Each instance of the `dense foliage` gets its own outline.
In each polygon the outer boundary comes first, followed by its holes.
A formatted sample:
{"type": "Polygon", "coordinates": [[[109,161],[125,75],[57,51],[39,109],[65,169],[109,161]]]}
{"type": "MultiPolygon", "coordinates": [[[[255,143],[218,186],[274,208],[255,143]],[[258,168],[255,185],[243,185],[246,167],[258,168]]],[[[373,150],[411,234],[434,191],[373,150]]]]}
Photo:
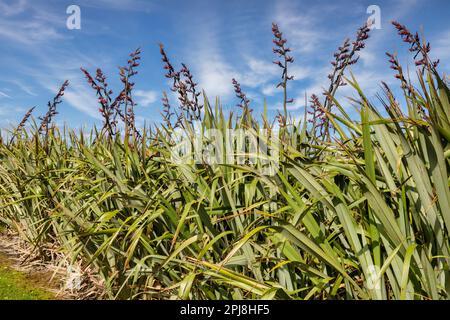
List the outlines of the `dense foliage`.
{"type": "Polygon", "coordinates": [[[175,81],[172,89],[180,95],[180,106],[175,112],[164,95],[164,125],[148,128],[135,128],[130,77],[138,65],[138,50],[121,73],[124,89],[116,99],[111,98],[101,71],[93,78],[84,70],[89,82],[98,94],[105,126],[89,133],[52,126],[51,120],[65,88],[59,92],[42,124],[25,128],[24,123],[11,133],[15,137],[0,144],[0,221],[33,245],[44,259],[52,259],[51,251],[55,250],[101,279],[103,297],[122,299],[242,299],[446,299],[450,298],[449,241],[450,219],[449,161],[450,151],[450,92],[446,78],[439,75],[437,63],[428,58],[429,46],[403,26],[394,24],[416,55],[416,86],[407,80],[395,56],[389,55],[404,96],[399,99],[385,83],[377,102],[370,102],[350,72],[343,73],[347,66],[356,63],[356,53],[363,48],[368,32],[366,26],[359,30],[355,42],[346,41],[336,54],[330,85],[323,103],[316,95],[311,98],[312,106],[301,121],[295,121],[287,113],[287,66],[293,61],[279,28],[274,24],[275,50],[281,61],[284,112],[271,122],[265,112],[259,117],[255,116],[238,82],[233,80],[240,103],[240,116],[225,115],[218,104],[210,104],[205,94],[200,96],[187,66],[177,73],[161,46],[167,77],[175,81]],[[280,166],[275,175],[262,174],[259,165],[212,165],[173,161],[174,131],[181,130],[185,136],[194,139],[199,129],[193,126],[199,120],[201,134],[212,128],[221,130],[244,128],[259,138],[260,126],[280,139],[280,166]],[[338,102],[334,94],[345,82],[360,98],[338,102]],[[353,107],[357,116],[348,116],[348,106],[353,107]]]}

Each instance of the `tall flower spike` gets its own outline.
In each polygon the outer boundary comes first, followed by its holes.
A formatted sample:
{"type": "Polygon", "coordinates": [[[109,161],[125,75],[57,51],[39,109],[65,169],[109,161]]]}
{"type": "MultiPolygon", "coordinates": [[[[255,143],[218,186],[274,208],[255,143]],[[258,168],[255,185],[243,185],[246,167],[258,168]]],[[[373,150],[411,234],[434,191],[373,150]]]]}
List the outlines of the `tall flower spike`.
{"type": "Polygon", "coordinates": [[[286,46],[287,40],[283,36],[282,31],[281,33],[278,26],[276,23],[272,23],[272,32],[274,36],[273,42],[275,46],[274,45],[273,52],[281,59],[272,62],[277,65],[282,69],[281,82],[277,84],[277,88],[282,87],[284,95],[283,103],[284,115],[283,119],[286,120],[287,118],[287,104],[295,102],[287,97],[287,82],[294,79],[294,77],[288,74],[288,64],[293,63],[294,61],[293,57],[287,54],[292,50],[286,46]]]}
{"type": "Polygon", "coordinates": [[[120,72],[119,72],[121,80],[124,85],[124,88],[121,94],[124,106],[124,110],[125,124],[127,130],[127,134],[133,134],[139,138],[140,134],[136,128],[135,123],[135,118],[134,107],[137,105],[132,97],[132,91],[134,87],[135,83],[129,80],[138,73],[135,68],[139,66],[140,56],[141,52],[140,47],[130,54],[130,57],[128,61],[127,66],[119,68],[120,72]]]}
{"type": "Polygon", "coordinates": [[[318,97],[314,93],[310,99],[310,107],[311,111],[307,111],[311,118],[307,121],[313,124],[313,131],[314,137],[323,136],[326,132],[329,126],[327,117],[324,108],[320,102],[318,97]]]}
{"type": "Polygon", "coordinates": [[[395,54],[390,54],[389,52],[385,52],[389,59],[390,67],[390,68],[396,71],[395,78],[399,79],[401,81],[401,85],[402,89],[407,89],[411,93],[411,89],[405,77],[404,76],[402,68],[395,54]]]}
{"type": "Polygon", "coordinates": [[[12,143],[17,135],[22,131],[25,126],[25,125],[32,113],[35,108],[36,107],[33,107],[29,109],[17,127],[9,143],[12,144],[12,143]]]}
{"type": "Polygon", "coordinates": [[[383,81],[381,82],[383,89],[384,93],[389,103],[384,103],[383,101],[383,104],[385,108],[388,113],[394,112],[393,117],[396,118],[404,118],[404,115],[392,91],[387,84],[383,81]]]}
{"type": "Polygon", "coordinates": [[[282,128],[286,126],[287,121],[284,115],[283,115],[278,111],[276,112],[278,112],[276,116],[276,119],[280,128],[282,128]]]}
{"type": "Polygon", "coordinates": [[[429,58],[429,53],[431,49],[430,43],[422,41],[417,32],[413,34],[409,31],[405,25],[403,25],[396,21],[392,21],[393,26],[397,29],[398,34],[399,34],[404,42],[410,45],[409,51],[415,53],[414,57],[416,66],[422,66],[426,67],[430,69],[436,69],[439,63],[439,60],[433,61],[429,58]],[[419,54],[422,55],[420,59],[417,58],[419,54]]]}
{"type": "MultiPolygon", "coordinates": [[[[240,103],[236,105],[240,108],[244,109],[248,109],[250,101],[246,96],[246,95],[242,90],[240,85],[236,79],[234,77],[232,80],[232,84],[233,84],[236,97],[240,99],[240,103]]],[[[250,112],[252,111],[251,109],[250,112]]]]}
{"type": "Polygon", "coordinates": [[[111,99],[110,95],[113,93],[112,90],[108,89],[108,85],[106,81],[106,77],[103,73],[101,69],[97,69],[95,79],[91,76],[87,70],[81,68],[81,70],[84,74],[87,80],[90,85],[96,92],[100,106],[99,111],[102,115],[104,121],[102,130],[107,129],[110,136],[114,135],[116,131],[116,123],[117,125],[115,108],[111,103],[111,99]]]}
{"type": "Polygon", "coordinates": [[[40,128],[39,126],[39,131],[42,135],[44,132],[46,136],[47,135],[49,127],[50,124],[54,116],[56,116],[58,113],[56,108],[58,104],[62,103],[62,96],[63,96],[66,89],[69,84],[69,80],[66,80],[62,85],[53,100],[48,102],[48,110],[44,117],[38,117],[41,121],[40,128]]]}
{"type": "Polygon", "coordinates": [[[176,71],[170,61],[164,49],[163,43],[158,46],[164,63],[163,69],[167,70],[165,77],[173,80],[173,84],[172,82],[171,90],[178,93],[178,99],[180,103],[180,108],[189,121],[201,119],[201,109],[204,107],[198,103],[198,98],[201,93],[196,90],[197,83],[194,82],[193,77],[188,67],[183,63],[180,71],[176,71]],[[181,80],[183,76],[186,80],[185,81],[181,80]]]}
{"type": "Polygon", "coordinates": [[[169,59],[164,49],[164,47],[162,43],[159,44],[160,52],[162,59],[163,63],[164,61],[164,65],[163,68],[168,71],[165,75],[166,78],[172,79],[173,83],[171,90],[176,92],[177,90],[178,84],[180,80],[180,72],[176,72],[169,59]]]}
{"type": "MultiPolygon", "coordinates": [[[[346,84],[343,79],[344,71],[348,66],[356,64],[359,59],[358,52],[365,48],[365,42],[369,37],[370,27],[369,22],[358,28],[355,40],[352,42],[347,38],[334,54],[334,61],[330,61],[333,68],[332,72],[328,76],[330,83],[329,88],[323,94],[326,96],[323,105],[324,110],[330,112],[333,105],[333,98],[339,87],[347,85],[346,84]]],[[[326,139],[329,139],[329,126],[328,124],[324,126],[325,130],[324,135],[326,139]]],[[[328,118],[324,121],[328,122],[328,118]]]]}
{"type": "Polygon", "coordinates": [[[198,83],[194,82],[192,73],[191,73],[189,68],[183,63],[180,72],[185,79],[183,82],[183,90],[185,90],[185,96],[184,98],[185,102],[193,113],[196,120],[200,120],[201,116],[201,110],[204,106],[199,104],[198,97],[200,96],[200,92],[197,92],[197,87],[198,83]],[[187,93],[190,93],[191,98],[189,98],[187,93]]]}

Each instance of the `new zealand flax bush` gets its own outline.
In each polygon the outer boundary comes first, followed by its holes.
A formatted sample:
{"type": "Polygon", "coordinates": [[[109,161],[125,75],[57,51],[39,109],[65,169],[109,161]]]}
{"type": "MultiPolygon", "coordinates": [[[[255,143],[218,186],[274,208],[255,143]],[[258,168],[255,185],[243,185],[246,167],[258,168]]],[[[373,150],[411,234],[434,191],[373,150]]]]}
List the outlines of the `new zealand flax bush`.
{"type": "MultiPolygon", "coordinates": [[[[450,295],[449,244],[450,216],[449,165],[450,147],[450,93],[447,80],[439,75],[437,63],[428,58],[429,46],[399,23],[394,24],[416,56],[418,88],[408,81],[394,55],[388,54],[404,95],[400,100],[385,83],[376,106],[366,96],[351,73],[343,71],[349,65],[356,63],[356,52],[362,49],[368,36],[368,27],[359,29],[355,42],[346,41],[335,55],[334,69],[323,101],[317,96],[311,97],[313,119],[295,123],[285,114],[279,114],[279,131],[265,113],[258,119],[250,109],[245,98],[240,117],[226,116],[217,103],[212,106],[205,95],[200,96],[190,71],[184,64],[180,73],[174,69],[161,45],[167,76],[173,80],[173,89],[179,96],[180,108],[173,108],[164,94],[163,125],[139,129],[134,125],[131,75],[137,65],[138,50],[120,74],[125,88],[114,100],[100,69],[95,79],[82,70],[97,93],[106,125],[98,132],[95,128],[89,133],[56,127],[46,122],[44,135],[35,124],[26,130],[23,123],[12,133],[13,139],[0,145],[0,221],[33,245],[44,259],[52,259],[49,250],[57,250],[73,262],[81,263],[83,270],[93,270],[102,282],[100,297],[118,299],[405,299],[448,299],[450,295]],[[240,128],[249,130],[261,141],[260,128],[266,128],[281,141],[279,168],[274,175],[264,174],[258,165],[225,165],[174,161],[172,155],[176,129],[191,138],[210,129],[221,131],[240,128]],[[359,97],[350,101],[357,116],[349,116],[344,107],[349,101],[338,101],[334,94],[346,82],[359,97]],[[118,125],[120,119],[126,128],[121,131],[118,125]],[[200,128],[193,127],[200,120],[200,128]]],[[[287,73],[283,76],[284,104],[288,103],[286,91],[287,73]]]]}

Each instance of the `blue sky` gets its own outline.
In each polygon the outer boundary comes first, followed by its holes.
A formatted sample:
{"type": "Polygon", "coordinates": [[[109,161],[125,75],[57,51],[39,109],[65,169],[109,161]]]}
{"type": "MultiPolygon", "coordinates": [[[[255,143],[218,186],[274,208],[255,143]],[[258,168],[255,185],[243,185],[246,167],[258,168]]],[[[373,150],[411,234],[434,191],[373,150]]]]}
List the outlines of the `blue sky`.
{"type": "MultiPolygon", "coordinates": [[[[267,98],[270,113],[275,113],[281,102],[281,91],[274,89],[281,72],[273,63],[271,22],[277,22],[292,48],[295,61],[291,68],[296,80],[290,83],[289,93],[297,102],[290,107],[293,115],[303,114],[305,92],[319,94],[326,85],[333,53],[346,37],[353,37],[356,29],[370,16],[366,11],[369,5],[378,5],[381,10],[381,29],[373,31],[359,63],[351,69],[372,98],[378,90],[380,79],[397,86],[384,52],[397,52],[405,66],[414,67],[406,46],[401,42],[390,24],[391,19],[406,24],[411,31],[422,30],[432,46],[432,55],[441,58],[440,72],[450,72],[450,1],[443,0],[427,1],[416,0],[378,1],[273,1],[251,0],[204,1],[102,0],[0,0],[0,127],[5,128],[17,123],[29,107],[36,106],[35,117],[46,112],[46,105],[65,78],[71,82],[60,108],[57,123],[66,123],[73,127],[100,123],[97,101],[79,69],[83,67],[94,73],[97,67],[102,68],[113,88],[119,89],[118,67],[126,63],[128,53],[138,47],[142,48],[142,63],[136,78],[135,97],[139,105],[136,110],[138,123],[158,121],[161,108],[161,95],[163,90],[169,91],[158,49],[158,42],[164,43],[168,54],[175,66],[183,62],[189,66],[194,76],[211,99],[219,95],[224,108],[233,109],[238,101],[234,96],[231,78],[235,77],[252,101],[252,106],[257,112],[262,110],[263,97],[267,98]],[[81,8],[81,30],[68,30],[66,8],[73,3],[81,8]]],[[[341,95],[352,95],[351,91],[345,87],[341,95]]],[[[177,101],[171,96],[173,105],[177,101]]]]}

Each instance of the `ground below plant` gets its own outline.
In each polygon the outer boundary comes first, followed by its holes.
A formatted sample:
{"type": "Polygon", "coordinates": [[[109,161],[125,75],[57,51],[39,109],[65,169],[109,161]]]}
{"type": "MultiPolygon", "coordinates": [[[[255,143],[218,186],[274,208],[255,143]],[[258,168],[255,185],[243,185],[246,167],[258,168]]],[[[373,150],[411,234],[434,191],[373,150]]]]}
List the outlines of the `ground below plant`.
{"type": "Polygon", "coordinates": [[[49,287],[49,280],[51,275],[45,274],[41,272],[21,272],[14,269],[14,262],[4,253],[0,252],[0,300],[44,300],[55,299],[55,295],[48,290],[43,288],[49,287]]]}

